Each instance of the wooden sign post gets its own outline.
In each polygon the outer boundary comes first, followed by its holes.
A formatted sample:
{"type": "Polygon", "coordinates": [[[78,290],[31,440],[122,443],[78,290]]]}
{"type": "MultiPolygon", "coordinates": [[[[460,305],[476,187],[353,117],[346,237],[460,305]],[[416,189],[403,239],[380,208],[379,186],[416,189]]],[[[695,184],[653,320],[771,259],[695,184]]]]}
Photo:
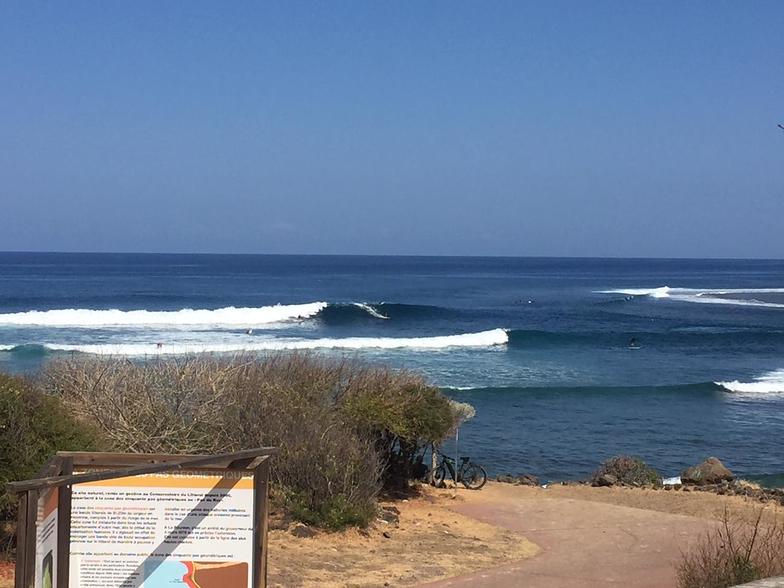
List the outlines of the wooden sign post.
{"type": "Polygon", "coordinates": [[[269,457],[278,451],[274,448],[260,448],[219,455],[161,455],[106,453],[60,452],[40,470],[37,479],[8,483],[8,490],[19,495],[15,588],[168,588],[179,585],[189,588],[266,588],[269,457]]]}

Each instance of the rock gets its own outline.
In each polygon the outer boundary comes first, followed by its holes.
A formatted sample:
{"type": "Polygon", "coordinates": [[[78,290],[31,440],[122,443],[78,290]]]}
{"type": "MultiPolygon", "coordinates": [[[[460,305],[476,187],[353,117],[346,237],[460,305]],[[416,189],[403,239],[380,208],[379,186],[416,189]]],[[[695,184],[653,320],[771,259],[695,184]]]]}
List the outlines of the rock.
{"type": "Polygon", "coordinates": [[[610,474],[601,474],[593,481],[593,485],[601,487],[607,487],[615,485],[618,481],[614,475],[610,474]]]}
{"type": "Polygon", "coordinates": [[[681,475],[682,482],[701,486],[715,484],[725,481],[730,481],[734,480],[734,474],[724,466],[721,461],[714,457],[710,457],[702,463],[684,470],[681,475]]]}
{"type": "Polygon", "coordinates": [[[539,486],[539,481],[537,477],[530,474],[522,474],[517,477],[516,483],[517,485],[530,486],[539,486]]]}
{"type": "Polygon", "coordinates": [[[397,525],[399,522],[399,510],[393,507],[389,508],[383,508],[379,513],[377,518],[385,523],[397,525]]]}
{"type": "Polygon", "coordinates": [[[391,537],[391,535],[387,532],[383,532],[382,534],[384,538],[390,539],[391,537]]]}
{"type": "Polygon", "coordinates": [[[311,538],[317,535],[317,532],[311,528],[303,524],[297,524],[292,528],[291,533],[293,536],[301,538],[311,538]]]}
{"type": "Polygon", "coordinates": [[[516,481],[514,477],[510,475],[502,474],[504,475],[498,475],[496,479],[497,482],[503,483],[507,483],[512,484],[516,481]]]}

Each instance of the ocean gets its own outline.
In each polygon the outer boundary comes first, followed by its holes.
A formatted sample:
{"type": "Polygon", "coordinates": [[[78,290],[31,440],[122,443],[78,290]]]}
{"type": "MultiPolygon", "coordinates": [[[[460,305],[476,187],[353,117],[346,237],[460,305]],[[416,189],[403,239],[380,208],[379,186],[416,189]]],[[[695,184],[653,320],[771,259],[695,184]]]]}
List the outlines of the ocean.
{"type": "Polygon", "coordinates": [[[0,253],[0,371],[33,373],[58,354],[91,353],[139,357],[200,352],[308,350],[419,370],[454,399],[472,404],[478,414],[460,429],[459,452],[486,466],[492,474],[528,472],[548,480],[586,477],[605,459],[619,453],[639,455],[669,477],[713,454],[738,474],[780,485],[784,478],[784,261],[435,257],[0,253]]]}

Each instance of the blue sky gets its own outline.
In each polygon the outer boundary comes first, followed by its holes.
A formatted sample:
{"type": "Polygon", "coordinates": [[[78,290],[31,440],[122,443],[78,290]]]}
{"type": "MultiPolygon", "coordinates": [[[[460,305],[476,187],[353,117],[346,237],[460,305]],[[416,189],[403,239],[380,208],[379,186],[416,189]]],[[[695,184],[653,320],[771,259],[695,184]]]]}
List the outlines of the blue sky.
{"type": "Polygon", "coordinates": [[[784,120],[784,3],[780,2],[262,2],[6,2],[0,7],[0,250],[411,254],[784,257],[784,133],[775,126],[784,120]]]}

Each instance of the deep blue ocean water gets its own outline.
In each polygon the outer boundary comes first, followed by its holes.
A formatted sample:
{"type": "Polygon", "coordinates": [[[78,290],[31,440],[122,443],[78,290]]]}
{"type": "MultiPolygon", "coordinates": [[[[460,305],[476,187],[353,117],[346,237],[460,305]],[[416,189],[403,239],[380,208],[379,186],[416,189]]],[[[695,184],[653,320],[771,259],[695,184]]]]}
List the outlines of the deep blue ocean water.
{"type": "Polygon", "coordinates": [[[460,430],[460,451],[485,464],[492,473],[526,471],[548,480],[587,476],[605,458],[620,453],[638,454],[669,476],[710,455],[718,456],[739,475],[782,475],[784,466],[784,261],[396,257],[1,253],[0,258],[0,371],[32,372],[59,353],[95,353],[146,356],[211,351],[311,349],[320,353],[343,354],[421,371],[454,398],[474,405],[478,415],[460,430]]]}

